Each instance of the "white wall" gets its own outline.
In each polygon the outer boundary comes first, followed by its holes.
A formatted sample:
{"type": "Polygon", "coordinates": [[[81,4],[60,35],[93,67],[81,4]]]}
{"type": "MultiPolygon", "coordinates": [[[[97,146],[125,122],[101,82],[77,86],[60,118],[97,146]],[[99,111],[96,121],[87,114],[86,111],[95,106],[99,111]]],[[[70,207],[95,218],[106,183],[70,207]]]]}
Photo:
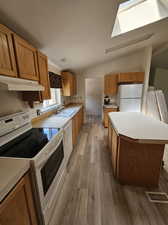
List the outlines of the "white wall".
{"type": "Polygon", "coordinates": [[[150,70],[152,57],[152,47],[150,46],[146,48],[144,54],[145,52],[143,62],[143,70],[145,73],[144,85],[142,97],[142,112],[146,113],[145,112],[146,110],[147,94],[149,83],[150,70]]]}
{"type": "MultiPolygon", "coordinates": [[[[88,78],[104,78],[104,75],[110,73],[129,72],[140,71],[144,71],[144,64],[143,66],[144,60],[144,51],[139,51],[141,52],[137,52],[128,56],[121,57],[110,61],[105,63],[100,64],[92,67],[84,71],[83,72],[83,73],[77,76],[78,93],[78,97],[81,98],[85,103],[85,79],[88,78]]],[[[104,86],[104,80],[102,80],[103,84],[104,86]]]]}

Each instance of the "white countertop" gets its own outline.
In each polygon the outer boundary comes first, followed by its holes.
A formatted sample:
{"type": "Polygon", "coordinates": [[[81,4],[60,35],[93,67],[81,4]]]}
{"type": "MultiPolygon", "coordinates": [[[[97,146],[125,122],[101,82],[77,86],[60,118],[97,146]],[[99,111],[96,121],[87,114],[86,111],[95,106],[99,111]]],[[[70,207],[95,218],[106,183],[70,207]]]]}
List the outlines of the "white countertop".
{"type": "Polygon", "coordinates": [[[164,144],[168,143],[168,124],[145,115],[143,113],[135,112],[111,112],[109,114],[111,122],[114,128],[118,134],[126,136],[130,138],[135,139],[139,142],[146,143],[166,143],[164,144]]]}
{"type": "Polygon", "coordinates": [[[4,200],[3,199],[10,191],[16,184],[24,174],[28,171],[29,167],[29,160],[22,160],[14,158],[0,158],[0,201],[4,200]]]}
{"type": "Polygon", "coordinates": [[[63,128],[68,122],[69,121],[70,121],[75,114],[81,109],[82,105],[80,106],[72,106],[67,108],[61,111],[63,111],[69,109],[73,109],[74,111],[69,117],[65,117],[59,116],[56,114],[51,115],[51,116],[41,120],[33,124],[33,127],[46,127],[59,128],[63,128]]]}

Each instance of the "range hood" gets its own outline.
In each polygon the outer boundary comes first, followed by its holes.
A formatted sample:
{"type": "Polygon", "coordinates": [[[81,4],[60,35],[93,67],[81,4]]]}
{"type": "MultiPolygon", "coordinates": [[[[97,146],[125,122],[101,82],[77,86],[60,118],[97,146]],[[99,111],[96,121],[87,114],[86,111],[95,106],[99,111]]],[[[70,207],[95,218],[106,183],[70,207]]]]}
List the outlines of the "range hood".
{"type": "Polygon", "coordinates": [[[10,77],[5,76],[1,76],[0,74],[0,90],[17,91],[44,91],[44,87],[41,85],[36,81],[27,80],[23,79],[10,77]]]}

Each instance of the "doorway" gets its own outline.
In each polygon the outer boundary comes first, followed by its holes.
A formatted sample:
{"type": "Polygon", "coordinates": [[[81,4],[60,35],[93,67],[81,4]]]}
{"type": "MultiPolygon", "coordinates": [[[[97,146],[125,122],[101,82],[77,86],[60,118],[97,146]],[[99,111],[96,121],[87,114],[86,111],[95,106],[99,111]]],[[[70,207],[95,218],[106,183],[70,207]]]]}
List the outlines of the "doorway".
{"type": "Polygon", "coordinates": [[[103,87],[104,81],[103,83],[103,78],[89,78],[85,79],[85,97],[86,115],[89,116],[97,116],[101,117],[102,116],[102,112],[103,94],[103,87]]]}

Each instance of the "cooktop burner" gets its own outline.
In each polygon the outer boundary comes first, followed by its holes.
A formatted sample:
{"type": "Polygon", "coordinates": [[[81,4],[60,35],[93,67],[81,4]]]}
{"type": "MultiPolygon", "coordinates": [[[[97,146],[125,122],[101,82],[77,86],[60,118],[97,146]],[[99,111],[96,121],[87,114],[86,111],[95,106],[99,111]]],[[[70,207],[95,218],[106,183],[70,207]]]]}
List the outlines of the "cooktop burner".
{"type": "Polygon", "coordinates": [[[3,157],[7,157],[26,158],[32,158],[39,153],[42,149],[51,139],[54,136],[58,133],[60,129],[54,128],[33,128],[29,130],[17,137],[12,140],[4,145],[0,147],[0,156],[3,157]]]}

